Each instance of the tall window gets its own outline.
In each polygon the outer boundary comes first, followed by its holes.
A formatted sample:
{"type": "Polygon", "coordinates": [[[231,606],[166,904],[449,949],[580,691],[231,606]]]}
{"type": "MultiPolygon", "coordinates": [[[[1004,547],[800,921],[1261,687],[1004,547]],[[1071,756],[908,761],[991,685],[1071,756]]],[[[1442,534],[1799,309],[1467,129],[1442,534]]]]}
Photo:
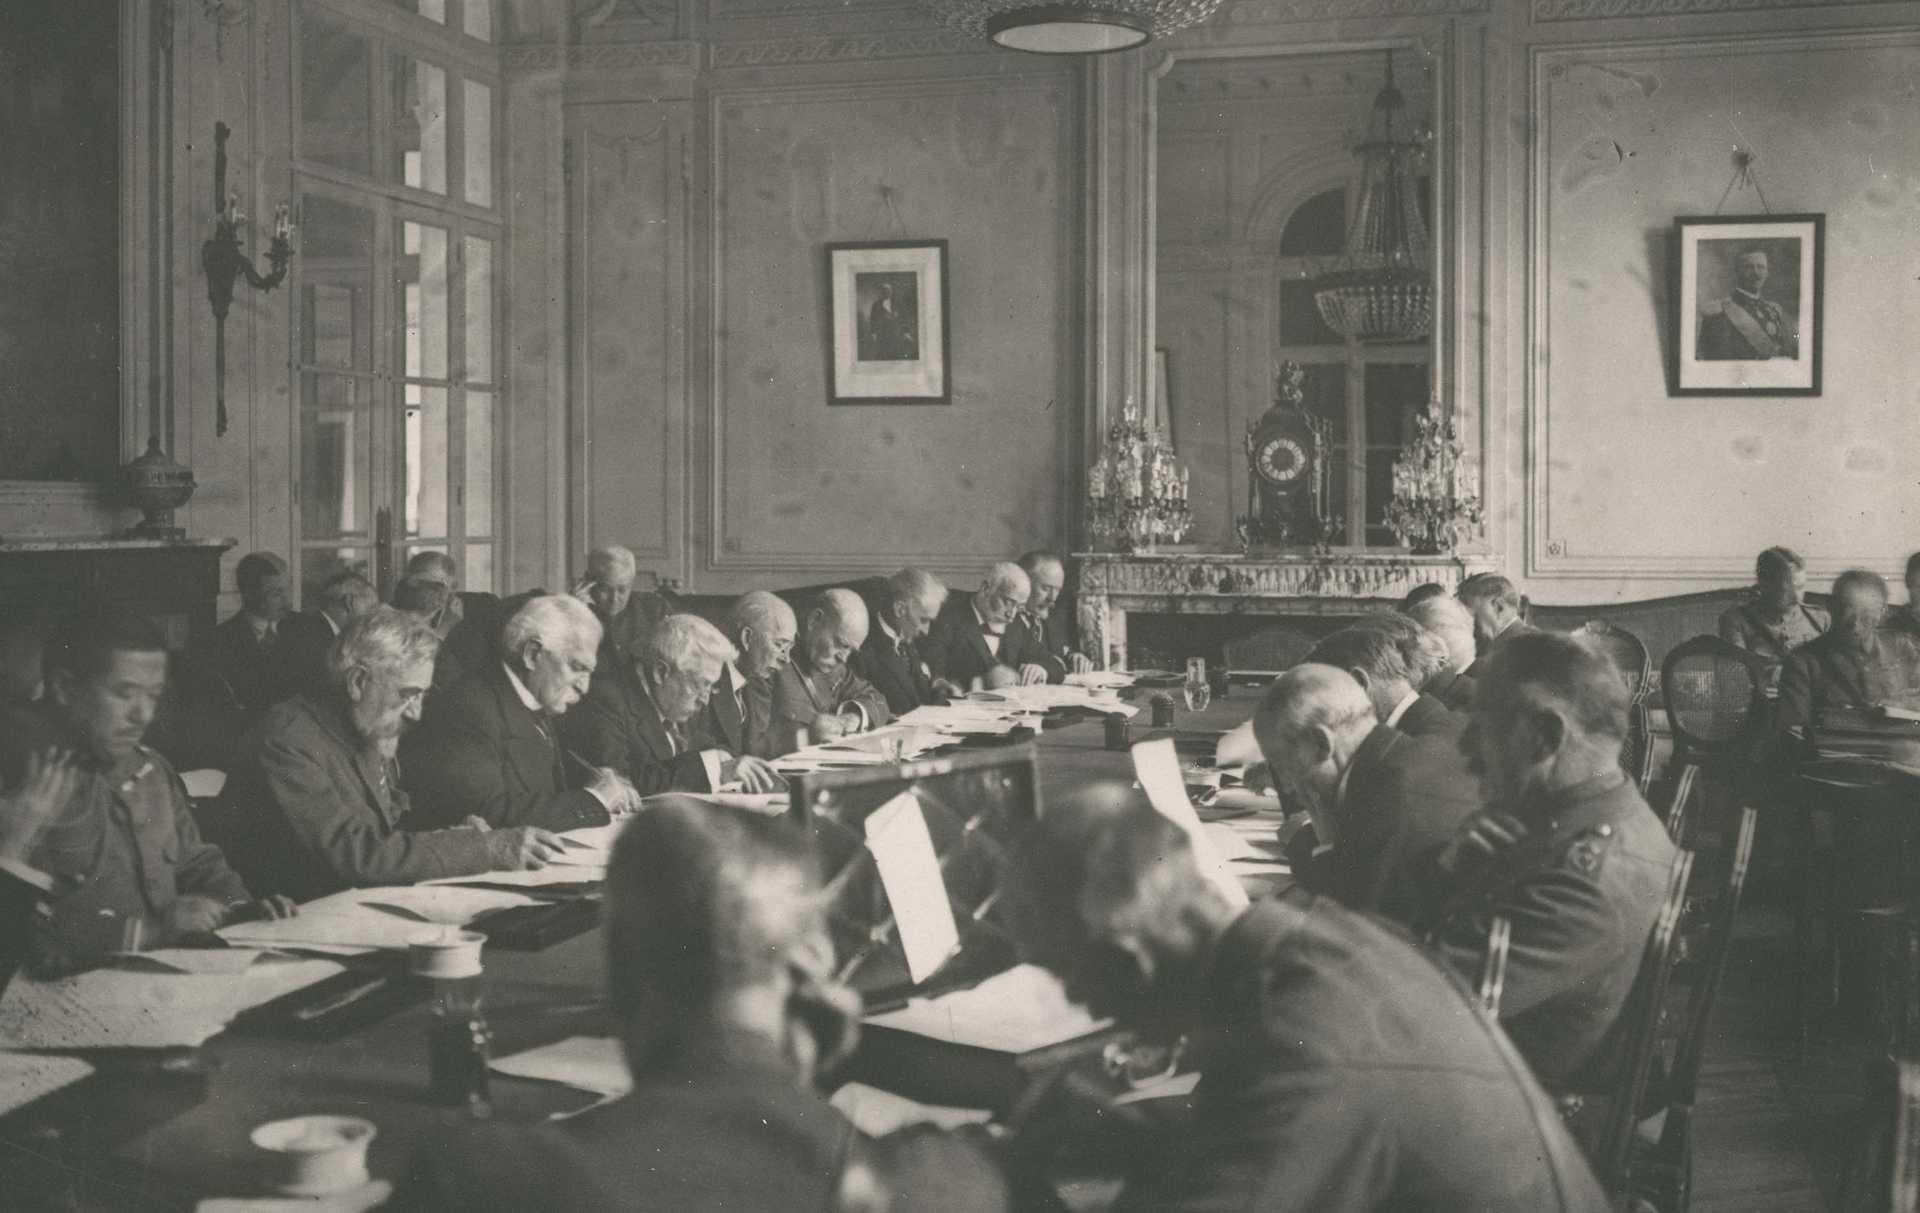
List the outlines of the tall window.
{"type": "Polygon", "coordinates": [[[294,178],[300,225],[295,344],[300,580],[314,587],[341,567],[365,573],[384,595],[410,555],[428,549],[452,553],[469,589],[495,586],[498,476],[496,440],[501,402],[497,325],[502,218],[496,207],[498,66],[493,48],[493,0],[298,0],[294,37],[296,72],[294,178]]]}
{"type": "Polygon", "coordinates": [[[1350,195],[1344,185],[1313,195],[1295,209],[1282,230],[1279,264],[1278,359],[1297,361],[1306,369],[1307,407],[1330,422],[1329,509],[1346,519],[1345,544],[1355,547],[1396,547],[1399,543],[1383,523],[1392,490],[1392,464],[1410,429],[1410,418],[1428,398],[1432,357],[1429,338],[1402,344],[1369,344],[1348,340],[1324,325],[1315,302],[1311,276],[1344,249],[1350,195]]]}

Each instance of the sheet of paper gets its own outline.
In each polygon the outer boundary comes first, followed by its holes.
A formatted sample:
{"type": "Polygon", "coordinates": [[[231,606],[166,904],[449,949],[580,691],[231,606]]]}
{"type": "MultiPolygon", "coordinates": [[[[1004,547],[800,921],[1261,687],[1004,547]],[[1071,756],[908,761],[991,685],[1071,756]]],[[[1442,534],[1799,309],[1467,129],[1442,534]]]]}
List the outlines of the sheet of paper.
{"type": "Polygon", "coordinates": [[[1091,671],[1067,674],[1064,679],[1065,685],[1095,688],[1124,688],[1133,685],[1133,675],[1127,672],[1107,670],[1109,671],[1091,671]]]}
{"type": "Polygon", "coordinates": [[[322,1197],[262,1197],[204,1198],[196,1206],[196,1213],[363,1213],[384,1206],[393,1193],[393,1185],[389,1180],[377,1179],[346,1192],[322,1197]]]}
{"type": "MultiPolygon", "coordinates": [[[[463,926],[485,911],[535,903],[537,899],[518,892],[434,883],[415,886],[398,886],[345,890],[304,904],[298,916],[276,921],[239,923],[220,929],[219,934],[230,943],[258,947],[335,947],[403,950],[410,942],[440,927],[463,926]]],[[[574,880],[584,880],[589,869],[573,867],[563,869],[574,880]]],[[[475,878],[498,884],[496,876],[512,874],[491,874],[475,878]]]]}
{"type": "Polygon", "coordinates": [[[590,883],[605,882],[607,869],[603,864],[569,863],[528,870],[491,872],[467,876],[441,878],[423,883],[431,886],[464,885],[470,886],[497,885],[531,888],[560,884],[590,883]]]}
{"type": "Polygon", "coordinates": [[[699,799],[728,807],[777,817],[787,811],[791,803],[790,793],[784,792],[770,793],[717,792],[700,794],[699,799]]]}
{"type": "Polygon", "coordinates": [[[90,1076],[95,1068],[84,1060],[59,1055],[0,1052],[0,1116],[90,1076]]]}
{"type": "Polygon", "coordinates": [[[1224,810],[1251,809],[1257,812],[1279,815],[1284,809],[1277,795],[1270,792],[1257,792],[1245,787],[1222,787],[1211,803],[1214,808],[1224,810]]]}
{"type": "Polygon", "coordinates": [[[147,967],[188,974],[231,975],[245,972],[263,953],[260,949],[230,948],[171,948],[116,954],[117,967],[136,969],[147,967]]]}
{"type": "Polygon", "coordinates": [[[550,1082],[604,1096],[618,1097],[631,1091],[632,1081],[620,1041],[611,1037],[574,1036],[554,1043],[492,1060],[489,1067],[499,1074],[550,1082]]]}
{"type": "Polygon", "coordinates": [[[1263,762],[1251,722],[1244,722],[1222,734],[1216,743],[1214,765],[1223,768],[1242,766],[1263,762]]]}
{"type": "Polygon", "coordinates": [[[538,899],[526,894],[501,890],[435,886],[409,886],[374,889],[360,904],[369,909],[399,911],[403,917],[409,915],[433,924],[463,926],[484,913],[499,909],[538,904],[538,899]]]}
{"type": "Polygon", "coordinates": [[[1187,794],[1174,739],[1164,737],[1132,746],[1132,756],[1137,778],[1154,808],[1181,828],[1189,837],[1201,872],[1211,880],[1232,905],[1238,908],[1249,904],[1248,895],[1219,852],[1213,838],[1202,824],[1187,794]]]}
{"type": "Polygon", "coordinates": [[[877,1137],[914,1125],[930,1124],[949,1131],[970,1124],[984,1124],[992,1118],[992,1110],[927,1104],[858,1082],[850,1082],[838,1088],[829,1101],[860,1130],[870,1136],[877,1137]]]}
{"type": "Polygon", "coordinates": [[[587,850],[606,854],[610,852],[617,837],[626,822],[618,821],[603,826],[587,827],[563,832],[559,835],[571,850],[587,850]]]}
{"type": "Polygon", "coordinates": [[[959,934],[934,846],[918,799],[910,790],[901,792],[864,820],[866,843],[875,859],[914,983],[930,977],[959,946],[959,934]]]}
{"type": "Polygon", "coordinates": [[[1120,1094],[1110,1101],[1113,1106],[1123,1106],[1166,1098],[1181,1098],[1191,1095],[1197,1087],[1200,1077],[1197,1071],[1187,1071],[1146,1083],[1139,1087],[1120,1094]]]}
{"type": "Polygon", "coordinates": [[[900,1030],[958,1045],[1019,1054],[1061,1043],[1111,1026],[1111,1020],[1097,1018],[1067,998],[1063,985],[1049,970],[1023,963],[968,989],[949,993],[932,999],[913,999],[903,1008],[867,1017],[866,1024],[900,1030]]]}
{"type": "Polygon", "coordinates": [[[0,1045],[24,1048],[63,1049],[118,1047],[151,1048],[198,1045],[220,1031],[241,1011],[343,971],[336,962],[267,957],[239,975],[198,975],[101,969],[54,981],[37,981],[17,976],[0,1000],[0,1045]]]}

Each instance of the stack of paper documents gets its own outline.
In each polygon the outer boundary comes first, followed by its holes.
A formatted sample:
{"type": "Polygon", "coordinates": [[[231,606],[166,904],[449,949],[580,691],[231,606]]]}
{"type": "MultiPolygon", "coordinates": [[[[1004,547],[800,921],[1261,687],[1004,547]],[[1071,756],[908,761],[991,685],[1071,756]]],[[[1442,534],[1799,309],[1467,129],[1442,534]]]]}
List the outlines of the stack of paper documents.
{"type": "Polygon", "coordinates": [[[0,1046],[54,1050],[196,1046],[221,1031],[239,1012],[338,974],[343,967],[332,961],[265,957],[238,973],[181,973],[104,967],[50,982],[17,977],[0,1000],[0,1046]]]}
{"type": "Polygon", "coordinates": [[[866,1024],[912,1033],[957,1045],[1021,1054],[1075,1039],[1111,1026],[1112,1020],[1102,1019],[1067,998],[1064,987],[1050,971],[1024,963],[1007,970],[971,988],[928,999],[912,999],[904,1008],[866,1017],[866,1024]]]}
{"type": "Polygon", "coordinates": [[[285,919],[234,924],[218,931],[230,943],[271,948],[295,947],[303,950],[351,953],[382,949],[401,949],[437,927],[450,929],[463,926],[490,910],[537,903],[535,897],[509,890],[483,889],[439,884],[350,889],[305,903],[298,915],[285,919]]]}

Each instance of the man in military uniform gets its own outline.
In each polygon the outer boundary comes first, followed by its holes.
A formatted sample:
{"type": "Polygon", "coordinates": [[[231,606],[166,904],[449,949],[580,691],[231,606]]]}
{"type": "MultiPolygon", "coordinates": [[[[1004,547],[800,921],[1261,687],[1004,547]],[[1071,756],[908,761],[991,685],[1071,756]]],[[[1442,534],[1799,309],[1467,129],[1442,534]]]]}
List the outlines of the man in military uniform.
{"type": "Polygon", "coordinates": [[[1605,1065],[1616,1051],[1601,1047],[1625,1005],[1665,895],[1676,847],[1618,763],[1626,728],[1627,691],[1607,655],[1573,636],[1533,631],[1505,641],[1488,660],[1461,744],[1488,806],[1433,855],[1420,877],[1426,884],[1425,929],[1461,974],[1474,980],[1482,969],[1491,919],[1499,914],[1512,924],[1511,946],[1500,1016],[1511,1038],[1549,1089],[1594,1090],[1606,1082],[1605,1065]]]}
{"type": "Polygon", "coordinates": [[[1823,634],[1795,649],[1786,661],[1781,675],[1779,703],[1774,723],[1780,732],[1805,740],[1828,712],[1837,709],[1866,709],[1894,701],[1903,693],[1902,642],[1881,629],[1889,595],[1884,580],[1870,571],[1854,569],[1843,572],[1832,586],[1832,626],[1823,634]]]}
{"type": "Polygon", "coordinates": [[[11,716],[0,730],[0,770],[9,789],[34,783],[36,757],[41,771],[70,753],[78,774],[64,788],[64,802],[38,832],[29,863],[55,881],[48,909],[33,943],[40,967],[57,970],[82,966],[110,952],[189,943],[228,923],[252,916],[280,917],[293,913],[293,903],[278,897],[255,902],[218,848],[202,841],[181,782],[164,758],[140,744],[165,687],[168,656],[157,630],[143,618],[103,611],[70,619],[47,648],[48,700],[11,716]]]}
{"type": "Polygon", "coordinates": [[[1699,320],[1696,357],[1701,361],[1722,360],[1798,359],[1798,336],[1791,317],[1779,306],[1760,295],[1771,270],[1767,253],[1758,248],[1742,251],[1735,260],[1735,287],[1728,296],[1709,305],[1699,320]]]}
{"type": "Polygon", "coordinates": [[[1607,1200],[1537,1082],[1461,983],[1389,924],[1298,888],[1248,908],[1235,907],[1200,870],[1183,832],[1123,785],[1107,783],[1054,802],[1019,849],[1005,887],[1012,926],[1025,953],[1060,976],[1070,996],[1154,1040],[1185,1032],[1200,1072],[1189,1124],[1128,1151],[1139,1165],[1115,1209],[1161,1213],[1259,1209],[1271,1213],[1357,1213],[1393,1209],[1472,1209],[1484,1213],[1548,1213],[1607,1209],[1607,1200]]]}
{"type": "Polygon", "coordinates": [[[1830,622],[1827,611],[1806,605],[1803,599],[1806,586],[1804,560],[1790,549],[1776,545],[1761,552],[1756,561],[1756,581],[1751,600],[1728,608],[1718,619],[1717,630],[1720,638],[1751,652],[1772,666],[1774,680],[1778,680],[1780,668],[1794,649],[1815,639],[1828,629],[1830,622]]]}

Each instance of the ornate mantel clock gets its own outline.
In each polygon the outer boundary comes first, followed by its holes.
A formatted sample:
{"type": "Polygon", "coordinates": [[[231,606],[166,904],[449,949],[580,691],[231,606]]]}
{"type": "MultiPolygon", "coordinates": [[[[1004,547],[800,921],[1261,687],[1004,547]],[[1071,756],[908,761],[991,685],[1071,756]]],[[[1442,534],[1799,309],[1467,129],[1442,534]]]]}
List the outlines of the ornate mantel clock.
{"type": "Polygon", "coordinates": [[[1322,544],[1328,540],[1337,526],[1328,513],[1328,424],[1304,408],[1305,371],[1298,363],[1288,361],[1281,366],[1272,407],[1248,425],[1245,447],[1248,463],[1248,513],[1237,520],[1237,529],[1244,544],[1274,546],[1322,544]]]}

